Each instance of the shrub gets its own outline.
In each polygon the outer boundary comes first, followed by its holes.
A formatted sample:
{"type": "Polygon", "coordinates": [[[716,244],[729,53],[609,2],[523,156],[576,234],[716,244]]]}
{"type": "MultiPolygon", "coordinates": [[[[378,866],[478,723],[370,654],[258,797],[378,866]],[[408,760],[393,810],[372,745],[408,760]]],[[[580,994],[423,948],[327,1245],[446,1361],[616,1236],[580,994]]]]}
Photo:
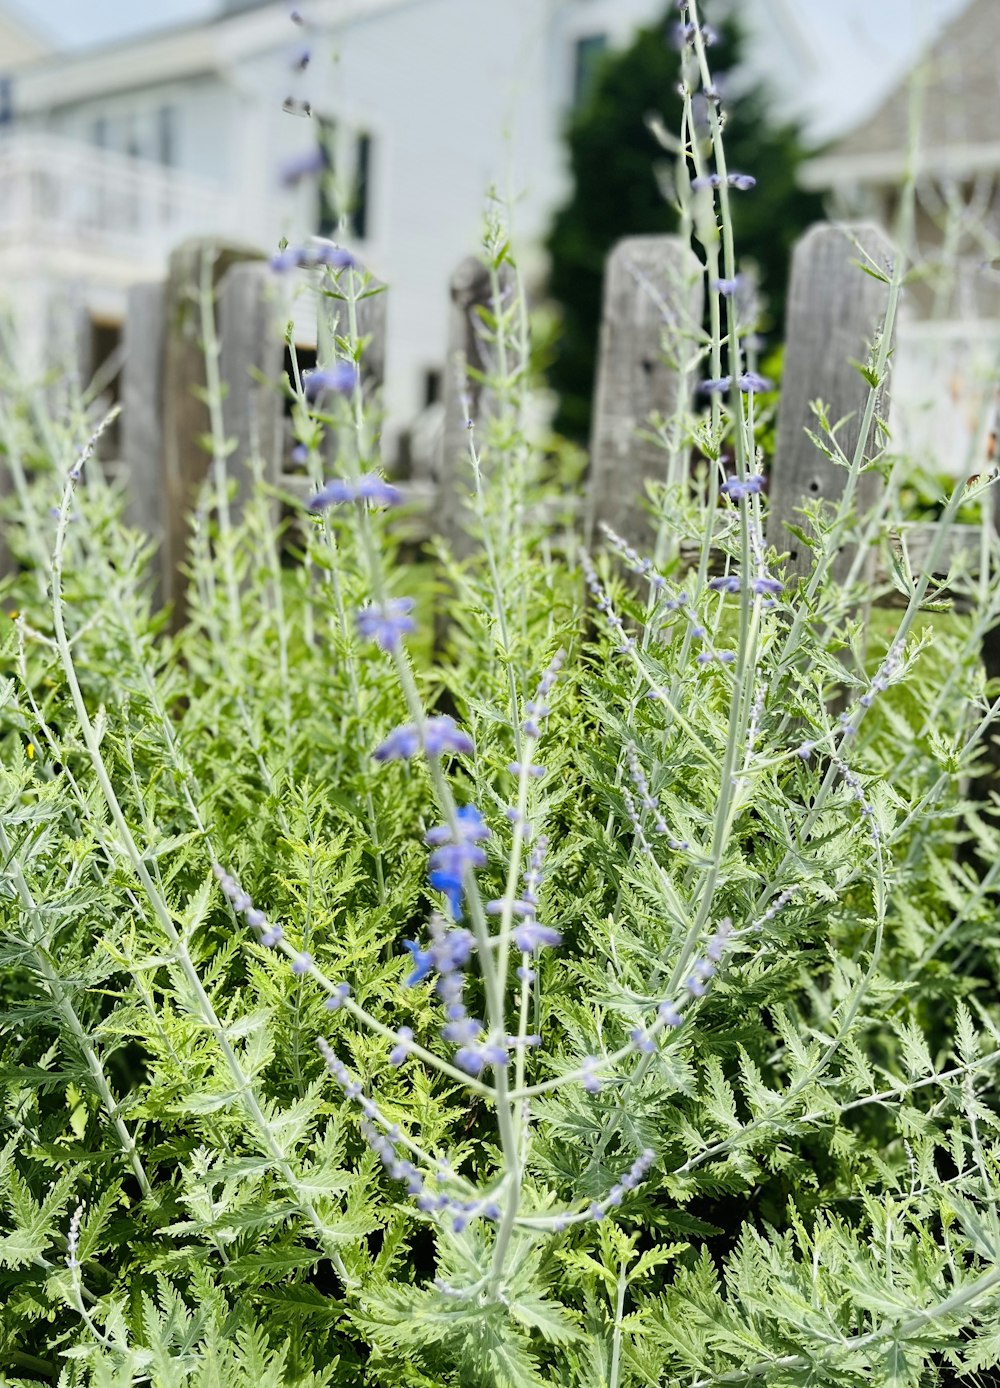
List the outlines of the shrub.
{"type": "MultiPolygon", "coordinates": [[[[996,583],[952,577],[967,614],[944,616],[927,574],[896,573],[899,608],[830,576],[841,546],[873,541],[894,519],[854,513],[858,477],[887,459],[832,454],[847,470],[843,504],[805,517],[811,573],[787,587],[762,537],[766,503],[745,398],[718,394],[671,432],[705,459],[694,481],[652,487],[656,564],[613,535],[598,555],[544,526],[538,457],[523,428],[530,359],[519,302],[499,293],[507,241],[495,222],[484,247],[496,295],[484,322],[496,409],[468,438],[477,553],[436,569],[400,564],[390,521],[397,494],[378,474],[360,374],[356,306],[370,282],[351,264],[326,268],[339,369],[296,388],[292,414],[317,490],[296,521],[302,562],[288,568],[264,488],[231,517],[223,438],[192,528],[188,617],[173,635],[149,605],[148,548],[79,447],[80,415],[46,419],[35,396],[6,408],[7,460],[35,459],[8,509],[22,567],[4,640],[2,813],[3,1115],[0,1355],[12,1386],[56,1378],[69,1385],[504,1385],[922,1384],[972,1378],[997,1363],[996,887],[1000,839],[987,807],[968,798],[994,719],[978,649],[1000,612],[996,583]],[[324,428],[341,441],[337,478],[323,477],[324,428]],[[442,649],[422,637],[440,603],[451,620],[442,649]]],[[[710,280],[733,274],[723,151],[714,127],[718,188],[695,220],[710,280]]],[[[723,298],[709,369],[741,374],[732,299],[723,298]]],[[[875,411],[903,268],[890,283],[890,321],[868,366],[875,411]]],[[[943,507],[940,545],[958,508],[984,492],[986,480],[956,488],[943,507]]],[[[693,4],[692,55],[706,61],[693,4]]]]}

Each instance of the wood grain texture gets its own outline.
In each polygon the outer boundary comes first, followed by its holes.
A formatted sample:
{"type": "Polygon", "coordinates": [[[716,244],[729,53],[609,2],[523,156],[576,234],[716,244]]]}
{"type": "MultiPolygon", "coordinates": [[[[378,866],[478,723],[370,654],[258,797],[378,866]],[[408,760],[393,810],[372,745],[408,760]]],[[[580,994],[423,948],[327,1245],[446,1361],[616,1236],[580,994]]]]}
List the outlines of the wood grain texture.
{"type": "Polygon", "coordinates": [[[201,338],[199,288],[203,258],[207,254],[213,258],[212,283],[216,288],[232,265],[240,261],[260,258],[257,252],[244,247],[222,246],[213,239],[195,238],[183,243],[170,256],[167,278],[165,318],[166,324],[162,421],[163,435],[163,479],[165,524],[163,550],[164,600],[174,603],[174,625],[183,619],[183,585],[179,571],[187,551],[189,519],[211,461],[202,441],[210,428],[208,409],[196,392],[204,389],[206,380],[204,353],[201,338]]]}
{"type": "Polygon", "coordinates": [[[693,251],[681,238],[673,236],[641,236],[622,239],[612,250],[606,265],[592,430],[587,533],[588,543],[597,524],[605,523],[640,549],[648,549],[654,533],[644,505],[647,482],[665,478],[666,451],[653,439],[642,436],[654,411],[667,418],[690,403],[680,398],[682,378],[676,364],[690,355],[702,317],[703,287],[700,265],[693,251]]]}
{"type": "MultiPolygon", "coordinates": [[[[836,437],[849,460],[858,444],[869,387],[854,363],[867,361],[870,345],[884,325],[890,286],[859,268],[865,251],[885,272],[891,272],[893,249],[882,231],[869,223],[842,227],[823,224],[812,227],[798,242],[793,253],[786,322],[786,342],[776,446],[769,487],[768,543],[787,555],[786,572],[799,576],[811,568],[812,552],[787,529],[789,523],[802,525],[801,508],[806,501],[836,502],[843,493],[847,472],[824,455],[805,431],[818,432],[812,401],[823,400],[831,424],[845,420],[836,437]]],[[[881,484],[877,474],[867,473],[859,480],[857,507],[862,513],[873,504],[881,484]]],[[[843,578],[853,558],[845,547],[834,566],[836,575],[843,578]]],[[[889,404],[887,384],[882,387],[876,413],[885,419],[889,404]]],[[[864,447],[870,458],[878,447],[874,424],[864,447]]]]}
{"type": "MultiPolygon", "coordinates": [[[[469,419],[474,420],[480,443],[486,434],[486,426],[494,406],[489,385],[469,373],[490,371],[490,363],[479,310],[495,311],[489,269],[477,257],[468,257],[460,263],[451,277],[447,346],[443,386],[444,419],[436,481],[437,505],[437,530],[457,555],[467,555],[473,547],[469,501],[472,485],[472,474],[469,462],[469,419]]],[[[512,279],[508,267],[501,267],[500,288],[502,296],[512,290],[512,279]]]]}
{"type": "Polygon", "coordinates": [[[156,606],[162,603],[166,587],[164,539],[166,528],[162,425],[166,314],[166,285],[161,281],[133,285],[127,293],[123,341],[125,355],[122,370],[122,414],[121,437],[128,498],[126,512],[128,522],[149,534],[157,542],[158,550],[154,565],[156,606]]]}
{"type": "MultiPolygon", "coordinates": [[[[227,389],[222,407],[226,437],[237,445],[227,459],[228,474],[238,482],[232,514],[237,521],[250,495],[254,480],[251,461],[259,460],[264,481],[276,486],[281,476],[285,446],[283,377],[284,367],[284,328],[288,305],[283,283],[264,262],[255,261],[232,265],[221,282],[218,293],[218,311],[220,350],[220,373],[227,389]]],[[[277,501],[272,503],[275,522],[279,510],[277,501]]]]}

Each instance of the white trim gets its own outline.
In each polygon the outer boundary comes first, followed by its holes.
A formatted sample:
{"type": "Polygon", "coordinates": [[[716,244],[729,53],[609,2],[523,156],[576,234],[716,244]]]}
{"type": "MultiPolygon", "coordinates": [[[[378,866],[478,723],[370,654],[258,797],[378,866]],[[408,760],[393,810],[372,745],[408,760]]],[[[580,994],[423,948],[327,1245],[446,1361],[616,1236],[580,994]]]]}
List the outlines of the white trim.
{"type": "MultiPolygon", "coordinates": [[[[15,105],[19,113],[46,111],[91,98],[211,72],[258,53],[303,41],[303,32],[290,23],[286,7],[277,2],[267,8],[221,18],[113,44],[94,52],[44,59],[16,76],[15,105]]],[[[310,28],[334,31],[426,0],[317,0],[310,28]]]]}
{"type": "MultiPolygon", "coordinates": [[[[851,155],[832,154],[811,159],[800,166],[799,177],[802,186],[809,189],[821,189],[862,184],[893,184],[901,181],[909,164],[910,154],[902,149],[882,152],[851,155]]],[[[917,176],[943,170],[956,177],[1000,169],[1000,142],[987,143],[946,145],[919,151],[917,159],[917,176]]]]}

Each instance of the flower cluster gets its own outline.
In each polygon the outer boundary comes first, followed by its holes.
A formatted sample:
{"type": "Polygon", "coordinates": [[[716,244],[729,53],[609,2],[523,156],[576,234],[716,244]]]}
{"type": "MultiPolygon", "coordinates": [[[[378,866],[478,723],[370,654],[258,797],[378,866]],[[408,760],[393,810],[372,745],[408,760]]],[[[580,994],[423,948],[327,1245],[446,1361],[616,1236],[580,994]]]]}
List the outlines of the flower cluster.
{"type": "Polygon", "coordinates": [[[317,368],[304,372],[302,378],[304,394],[308,403],[314,405],[327,393],[346,394],[354,390],[359,380],[358,366],[353,362],[342,360],[327,368],[317,368]]]}
{"type": "Polygon", "coordinates": [[[379,506],[393,506],[402,502],[402,492],[376,473],[366,473],[354,480],[334,479],[328,482],[311,499],[308,504],[310,510],[319,511],[333,505],[357,501],[367,502],[379,506]]]}
{"type": "MultiPolygon", "coordinates": [[[[771,381],[755,372],[747,370],[737,378],[736,383],[742,393],[750,395],[772,389],[774,385],[771,381]]],[[[708,379],[700,383],[699,390],[704,394],[727,394],[733,383],[733,377],[728,375],[723,377],[708,379]]]]}
{"type": "MultiPolygon", "coordinates": [[[[323,149],[318,145],[307,149],[285,161],[281,166],[279,172],[280,181],[283,187],[291,189],[308,178],[320,175],[325,170],[327,163],[323,149]]],[[[306,53],[304,64],[301,60],[300,54],[294,69],[303,72],[308,65],[309,57],[306,53]]],[[[283,269],[292,267],[283,263],[275,266],[273,262],[275,256],[272,260],[272,268],[283,269]]]]}
{"type": "Polygon", "coordinates": [[[540,835],[533,843],[525,873],[521,896],[508,904],[507,899],[501,898],[490,902],[486,909],[492,915],[502,915],[506,907],[519,921],[511,932],[514,943],[525,957],[520,973],[523,981],[533,982],[533,974],[527,958],[543,948],[559,946],[562,936],[553,928],[542,924],[537,920],[538,893],[548,839],[540,835]]]}
{"type": "MultiPolygon", "coordinates": [[[[417,1208],[426,1213],[445,1213],[450,1215],[453,1231],[460,1234],[473,1218],[482,1218],[497,1221],[501,1215],[500,1205],[492,1195],[458,1198],[443,1191],[429,1188],[426,1177],[404,1151],[405,1141],[398,1126],[388,1122],[375,1103],[365,1095],[360,1084],[354,1079],[326,1040],[320,1037],[318,1046],[329,1071],[347,1098],[358,1105],[362,1112],[361,1132],[367,1143],[379,1158],[388,1175],[406,1186],[407,1193],[414,1198],[417,1208]]],[[[437,1162],[435,1175],[439,1181],[455,1180],[455,1174],[446,1162],[437,1162]]],[[[411,1143],[410,1149],[426,1160],[411,1143]]]]}
{"type": "Polygon", "coordinates": [[[720,488],[720,493],[735,502],[743,500],[752,495],[761,493],[765,485],[765,477],[760,474],[753,474],[742,480],[734,476],[727,479],[720,488]]]}
{"type": "Polygon", "coordinates": [[[612,1209],[620,1206],[625,1193],[633,1191],[642,1183],[655,1160],[655,1152],[647,1147],[636,1159],[628,1170],[622,1174],[602,1201],[591,1204],[588,1212],[592,1220],[600,1220],[612,1209]]]}
{"type": "Polygon", "coordinates": [[[486,855],[480,844],[489,839],[490,833],[478,808],[472,804],[457,809],[452,824],[436,826],[425,835],[425,842],[434,849],[429,860],[431,886],[444,893],[452,915],[457,922],[461,918],[467,873],[486,865],[486,855]]]}
{"type": "Polygon", "coordinates": [[[430,758],[450,753],[471,755],[475,749],[472,738],[459,727],[449,714],[426,718],[421,724],[402,725],[393,730],[371,754],[376,761],[409,760],[422,750],[430,758]]]}
{"type": "Polygon", "coordinates": [[[357,262],[354,256],[347,250],[329,241],[318,239],[302,245],[286,247],[272,255],[269,263],[272,270],[281,273],[300,268],[309,269],[323,267],[340,270],[356,266],[357,262]]]}
{"type": "Polygon", "coordinates": [[[698,190],[707,188],[718,189],[725,185],[740,191],[746,191],[756,187],[756,179],[750,175],[736,172],[727,174],[724,179],[719,173],[712,173],[698,176],[691,180],[691,189],[698,190]]]}
{"type": "Polygon", "coordinates": [[[276,945],[283,937],[283,932],[281,927],[268,921],[264,913],[255,906],[250,896],[243,890],[238,882],[218,863],[214,863],[212,870],[224,894],[237,912],[243,914],[247,924],[259,932],[260,944],[270,947],[276,945]]]}
{"type": "Polygon", "coordinates": [[[388,652],[397,648],[403,636],[416,630],[414,619],[409,615],[415,603],[412,598],[390,598],[383,601],[372,603],[358,611],[355,618],[358,631],[361,636],[372,641],[384,651],[388,652]]]}

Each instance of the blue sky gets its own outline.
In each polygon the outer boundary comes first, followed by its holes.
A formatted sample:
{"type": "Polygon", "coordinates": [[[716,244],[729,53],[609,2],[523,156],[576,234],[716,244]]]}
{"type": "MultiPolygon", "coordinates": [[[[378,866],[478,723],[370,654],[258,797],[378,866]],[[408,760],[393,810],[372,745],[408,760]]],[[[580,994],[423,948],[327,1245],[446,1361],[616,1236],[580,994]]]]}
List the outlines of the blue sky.
{"type": "MultiPolygon", "coordinates": [[[[759,62],[767,69],[787,75],[785,98],[802,109],[814,134],[826,137],[865,117],[943,23],[963,8],[967,0],[744,0],[760,38],[759,62]],[[803,42],[802,61],[788,62],[788,42],[794,47],[798,38],[803,42]]],[[[211,14],[221,7],[221,0],[0,0],[68,48],[86,47],[211,14]]],[[[505,0],[480,0],[487,26],[490,5],[502,5],[505,0]]],[[[713,0],[706,0],[705,8],[711,14],[713,0]]]]}

